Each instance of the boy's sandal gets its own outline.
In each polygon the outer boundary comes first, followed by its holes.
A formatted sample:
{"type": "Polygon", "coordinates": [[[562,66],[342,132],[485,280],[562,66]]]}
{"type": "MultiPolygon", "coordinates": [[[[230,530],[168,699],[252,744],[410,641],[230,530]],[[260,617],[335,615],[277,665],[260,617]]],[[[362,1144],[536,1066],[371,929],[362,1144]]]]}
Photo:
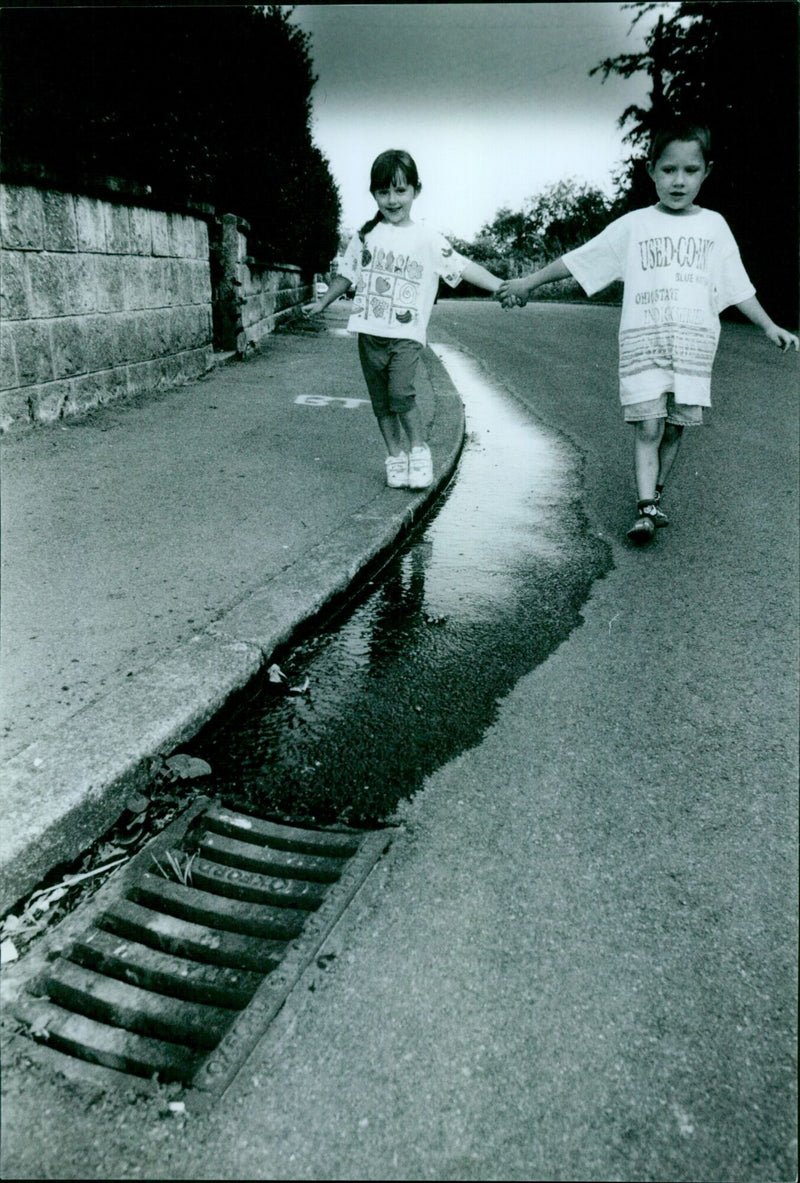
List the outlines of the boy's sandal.
{"type": "Polygon", "coordinates": [[[639,543],[643,543],[652,538],[655,532],[655,525],[653,519],[645,513],[640,513],[633,525],[627,532],[627,536],[632,542],[639,543]]]}

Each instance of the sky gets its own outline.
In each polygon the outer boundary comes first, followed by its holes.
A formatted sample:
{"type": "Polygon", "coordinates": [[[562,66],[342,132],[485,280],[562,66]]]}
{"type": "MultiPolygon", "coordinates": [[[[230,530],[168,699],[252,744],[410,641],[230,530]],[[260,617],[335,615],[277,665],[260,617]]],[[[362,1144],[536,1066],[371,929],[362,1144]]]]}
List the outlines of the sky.
{"type": "Polygon", "coordinates": [[[645,101],[648,88],[644,74],[630,79],[589,77],[589,70],[605,57],[641,50],[648,25],[642,20],[630,31],[634,13],[618,3],[562,3],[314,4],[295,6],[291,20],[311,35],[310,54],[318,80],[312,93],[314,141],[327,158],[342,201],[342,228],[353,230],[374,214],[375,206],[369,191],[369,169],[376,155],[390,147],[408,150],[418,165],[422,187],[412,215],[442,231],[470,242],[504,205],[519,210],[525,199],[560,180],[574,177],[612,193],[612,173],[627,153],[617,121],[628,104],[645,101]]]}

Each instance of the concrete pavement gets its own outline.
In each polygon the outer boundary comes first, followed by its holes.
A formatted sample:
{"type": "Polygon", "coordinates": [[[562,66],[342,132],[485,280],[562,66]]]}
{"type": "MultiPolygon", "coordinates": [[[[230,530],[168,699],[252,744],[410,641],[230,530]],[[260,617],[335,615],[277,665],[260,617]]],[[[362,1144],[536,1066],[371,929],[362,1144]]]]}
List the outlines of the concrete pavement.
{"type": "Polygon", "coordinates": [[[434,487],[422,493],[387,489],[384,484],[383,445],[366,394],[353,340],[345,331],[349,305],[342,300],[326,313],[324,330],[277,333],[257,357],[220,366],[202,381],[130,405],[105,407],[82,422],[69,422],[6,439],[3,444],[2,757],[3,830],[0,858],[0,910],[6,910],[58,863],[74,858],[117,819],[129,791],[147,783],[149,757],[176,750],[263,666],[295,629],[339,593],[416,518],[451,472],[461,449],[464,419],[461,401],[436,359],[429,353],[419,371],[418,396],[430,429],[436,467],[434,487]]]}

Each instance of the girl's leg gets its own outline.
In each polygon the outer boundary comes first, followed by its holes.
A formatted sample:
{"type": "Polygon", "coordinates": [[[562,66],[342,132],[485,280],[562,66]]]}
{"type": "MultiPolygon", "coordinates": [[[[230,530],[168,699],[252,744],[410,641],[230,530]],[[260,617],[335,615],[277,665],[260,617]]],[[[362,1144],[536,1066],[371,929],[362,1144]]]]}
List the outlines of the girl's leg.
{"type": "Polygon", "coordinates": [[[660,446],[664,435],[665,418],[639,420],[633,424],[635,433],[634,450],[635,473],[639,502],[652,501],[660,471],[660,446]]]}
{"type": "Polygon", "coordinates": [[[657,480],[657,486],[664,486],[680,449],[684,428],[680,425],[667,422],[664,428],[663,436],[659,448],[659,466],[657,480]]]}
{"type": "Polygon", "coordinates": [[[421,413],[417,405],[413,404],[409,410],[397,415],[408,438],[409,449],[424,445],[426,441],[421,413]]]}
{"type": "Polygon", "coordinates": [[[378,418],[378,424],[385,443],[390,456],[397,456],[406,451],[405,433],[401,421],[401,417],[393,413],[385,413],[378,418]]]}

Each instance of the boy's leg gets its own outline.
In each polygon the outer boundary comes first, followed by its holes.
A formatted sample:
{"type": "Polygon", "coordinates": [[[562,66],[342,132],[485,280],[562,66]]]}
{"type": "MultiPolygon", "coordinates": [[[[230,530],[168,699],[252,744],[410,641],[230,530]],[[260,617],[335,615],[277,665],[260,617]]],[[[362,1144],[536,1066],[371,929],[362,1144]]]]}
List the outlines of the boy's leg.
{"type": "Polygon", "coordinates": [[[660,449],[665,429],[665,417],[634,421],[634,456],[636,483],[639,501],[653,500],[660,469],[660,449]]]}
{"type": "MultiPolygon", "coordinates": [[[[638,496],[637,517],[627,534],[630,541],[636,544],[644,544],[654,536],[658,511],[656,503],[656,484],[659,473],[659,452],[664,433],[666,410],[664,414],[632,420],[634,431],[634,455],[635,473],[638,496]]],[[[647,406],[647,413],[651,412],[654,408],[647,406]]],[[[632,414],[641,413],[631,410],[632,414]]]]}
{"type": "Polygon", "coordinates": [[[659,469],[656,483],[660,487],[664,486],[680,449],[684,430],[683,426],[668,422],[664,426],[663,436],[659,448],[659,469]]]}

